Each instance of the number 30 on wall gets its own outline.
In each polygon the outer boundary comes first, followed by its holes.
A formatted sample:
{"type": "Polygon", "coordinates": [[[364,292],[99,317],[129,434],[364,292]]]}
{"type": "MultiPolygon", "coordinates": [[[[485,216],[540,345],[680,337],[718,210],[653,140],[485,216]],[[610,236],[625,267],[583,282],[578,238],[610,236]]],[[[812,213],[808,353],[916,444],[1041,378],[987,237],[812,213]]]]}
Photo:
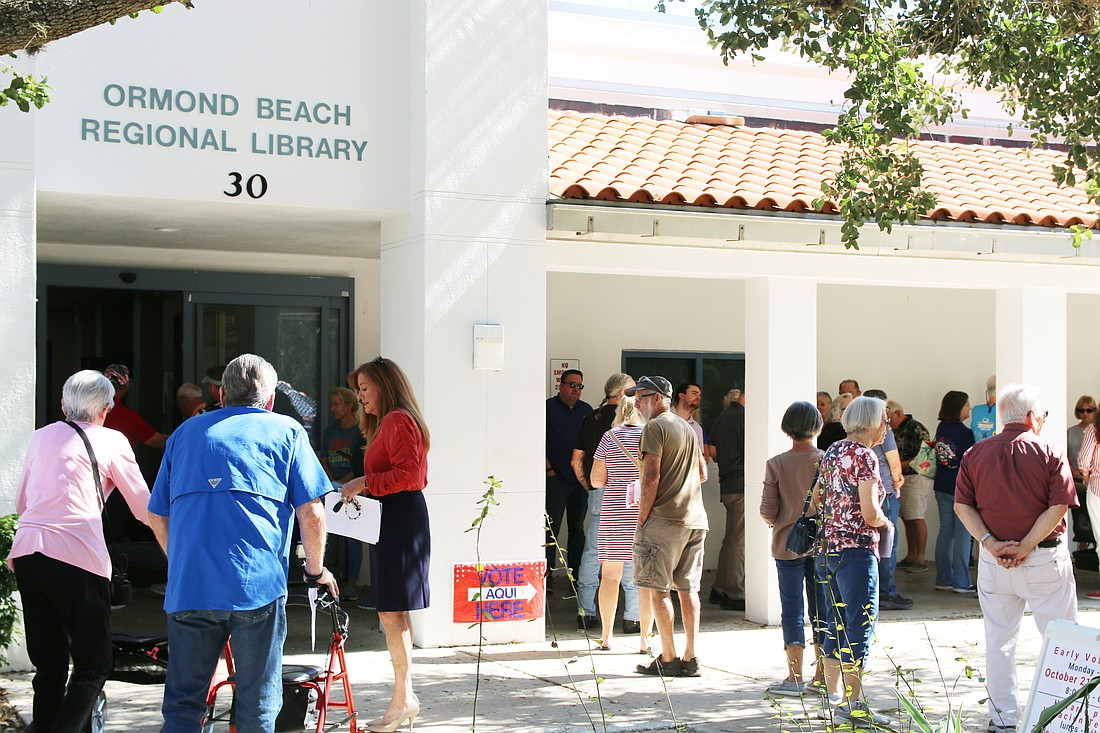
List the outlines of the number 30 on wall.
{"type": "Polygon", "coordinates": [[[228,173],[231,181],[229,190],[222,191],[227,197],[239,197],[243,192],[253,199],[260,199],[267,193],[268,185],[266,178],[260,174],[254,174],[250,176],[245,180],[243,174],[236,171],[228,173]]]}

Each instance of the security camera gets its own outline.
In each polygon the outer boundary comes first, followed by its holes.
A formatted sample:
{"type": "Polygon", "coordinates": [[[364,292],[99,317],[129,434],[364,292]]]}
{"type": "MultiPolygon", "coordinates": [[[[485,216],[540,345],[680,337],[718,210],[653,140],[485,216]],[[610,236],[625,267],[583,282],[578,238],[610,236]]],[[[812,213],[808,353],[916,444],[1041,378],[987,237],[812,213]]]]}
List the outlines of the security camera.
{"type": "Polygon", "coordinates": [[[120,280],[127,284],[131,284],[135,282],[137,278],[137,274],[133,272],[120,272],[119,275],[120,280]]]}

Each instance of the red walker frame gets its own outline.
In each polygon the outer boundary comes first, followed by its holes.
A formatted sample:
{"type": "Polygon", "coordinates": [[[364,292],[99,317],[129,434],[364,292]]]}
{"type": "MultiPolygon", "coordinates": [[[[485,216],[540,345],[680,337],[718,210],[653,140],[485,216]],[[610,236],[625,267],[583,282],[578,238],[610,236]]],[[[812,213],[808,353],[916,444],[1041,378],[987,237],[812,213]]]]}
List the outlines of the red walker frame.
{"type": "MultiPolygon", "coordinates": [[[[287,686],[294,685],[316,691],[317,722],[315,733],[330,731],[350,721],[350,733],[366,733],[366,728],[358,727],[354,701],[347,667],[344,647],[347,639],[348,614],[339,607],[338,599],[334,599],[322,590],[318,600],[318,605],[329,610],[333,630],[326,667],[295,665],[284,665],[283,671],[284,677],[295,673],[308,675],[308,679],[285,682],[287,686]],[[330,725],[326,724],[328,709],[340,709],[346,711],[346,716],[330,725]],[[335,683],[343,687],[343,699],[334,700],[329,697],[335,683]]],[[[235,691],[235,668],[229,639],[226,643],[223,654],[226,663],[227,677],[216,682],[212,678],[206,701],[206,710],[202,723],[203,733],[212,733],[215,722],[228,718],[227,713],[215,714],[216,697],[220,689],[228,685],[235,691]]],[[[230,733],[236,733],[235,723],[230,719],[230,733]]]]}

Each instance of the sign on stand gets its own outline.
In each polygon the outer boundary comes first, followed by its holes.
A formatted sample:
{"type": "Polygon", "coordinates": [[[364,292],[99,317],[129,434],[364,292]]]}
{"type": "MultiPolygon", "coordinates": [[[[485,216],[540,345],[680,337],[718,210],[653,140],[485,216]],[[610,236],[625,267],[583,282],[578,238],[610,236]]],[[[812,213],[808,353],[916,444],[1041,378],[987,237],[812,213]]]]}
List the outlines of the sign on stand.
{"type": "Polygon", "coordinates": [[[484,563],[480,565],[455,563],[454,568],[454,623],[463,623],[532,620],[543,616],[545,599],[545,560],[526,562],[484,563]]]}
{"type": "Polygon", "coordinates": [[[550,360],[550,392],[551,396],[558,393],[561,378],[563,373],[569,370],[580,370],[580,363],[579,359],[573,358],[556,358],[550,360]]]}
{"type": "MultiPolygon", "coordinates": [[[[1024,724],[1016,730],[1030,733],[1043,710],[1059,702],[1082,687],[1092,678],[1100,674],[1100,629],[1075,624],[1065,621],[1053,621],[1047,626],[1041,653],[1037,663],[1034,680],[1025,710],[1024,724]]],[[[1089,720],[1085,720],[1081,701],[1069,706],[1046,727],[1048,733],[1085,733],[1100,727],[1100,691],[1094,691],[1088,701],[1089,720]]]]}

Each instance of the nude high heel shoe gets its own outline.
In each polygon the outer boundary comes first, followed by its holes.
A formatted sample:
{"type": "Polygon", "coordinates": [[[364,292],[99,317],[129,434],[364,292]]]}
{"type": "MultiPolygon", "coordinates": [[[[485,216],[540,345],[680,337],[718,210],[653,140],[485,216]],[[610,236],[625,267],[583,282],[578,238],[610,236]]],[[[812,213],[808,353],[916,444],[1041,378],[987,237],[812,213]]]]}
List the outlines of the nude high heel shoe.
{"type": "Polygon", "coordinates": [[[395,733],[407,720],[410,733],[413,729],[414,722],[420,711],[419,700],[414,698],[413,702],[404,708],[391,724],[383,724],[379,720],[377,725],[371,724],[375,721],[368,723],[367,730],[371,733],[395,733]]]}

